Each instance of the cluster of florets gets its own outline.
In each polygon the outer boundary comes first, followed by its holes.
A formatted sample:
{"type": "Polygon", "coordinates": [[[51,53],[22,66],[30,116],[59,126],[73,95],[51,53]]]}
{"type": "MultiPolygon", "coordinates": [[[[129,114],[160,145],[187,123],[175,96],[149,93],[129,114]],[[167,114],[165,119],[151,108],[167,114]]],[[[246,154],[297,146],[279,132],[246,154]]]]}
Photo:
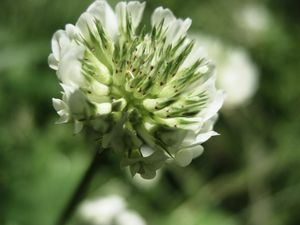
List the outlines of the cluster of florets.
{"type": "Polygon", "coordinates": [[[60,30],[55,33],[52,42],[52,53],[49,57],[50,67],[56,70],[58,78],[63,89],[62,99],[53,99],[54,106],[60,116],[59,123],[74,123],[76,133],[86,126],[93,127],[99,136],[102,148],[113,150],[121,156],[123,166],[129,166],[133,175],[139,173],[145,178],[151,178],[155,176],[157,170],[168,160],[175,160],[178,164],[185,166],[202,153],[204,147],[200,145],[216,133],[212,129],[217,113],[223,103],[223,93],[215,89],[214,67],[205,56],[201,48],[196,48],[193,41],[186,35],[191,23],[190,19],[183,20],[177,19],[169,9],[157,8],[152,15],[150,29],[139,26],[142,16],[145,4],[136,1],[118,3],[114,12],[105,1],[97,0],[80,17],[75,26],[68,24],[64,30],[60,30]]]}

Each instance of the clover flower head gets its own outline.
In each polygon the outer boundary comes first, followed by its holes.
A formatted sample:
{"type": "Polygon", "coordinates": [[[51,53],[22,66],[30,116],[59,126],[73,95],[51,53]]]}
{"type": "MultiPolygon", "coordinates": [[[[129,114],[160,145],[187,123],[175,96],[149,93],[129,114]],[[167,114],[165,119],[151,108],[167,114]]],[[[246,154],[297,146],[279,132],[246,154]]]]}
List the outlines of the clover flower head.
{"type": "Polygon", "coordinates": [[[169,9],[157,8],[152,15],[150,28],[140,25],[145,5],[137,1],[121,2],[117,4],[114,11],[105,0],[97,0],[80,17],[75,25],[66,25],[65,29],[57,31],[54,35],[52,41],[52,53],[49,57],[49,66],[55,70],[63,90],[61,99],[53,99],[53,105],[60,117],[59,123],[74,123],[76,133],[86,126],[92,127],[98,133],[102,148],[113,150],[122,157],[121,165],[129,166],[132,174],[140,173],[143,178],[153,178],[160,167],[168,160],[174,160],[182,166],[188,165],[192,159],[200,155],[203,150],[201,144],[217,133],[212,130],[218,109],[222,106],[223,98],[223,92],[215,88],[214,66],[206,57],[201,48],[196,48],[193,41],[186,35],[191,23],[190,19],[177,19],[169,9]]]}

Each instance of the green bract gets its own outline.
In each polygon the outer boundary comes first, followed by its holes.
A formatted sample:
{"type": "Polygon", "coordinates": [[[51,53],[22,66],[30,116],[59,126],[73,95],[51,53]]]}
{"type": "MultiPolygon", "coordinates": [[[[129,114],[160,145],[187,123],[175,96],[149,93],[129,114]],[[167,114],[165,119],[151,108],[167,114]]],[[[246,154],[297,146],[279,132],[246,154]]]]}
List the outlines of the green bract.
{"type": "Polygon", "coordinates": [[[152,15],[150,29],[145,26],[139,26],[142,16],[145,4],[136,1],[118,3],[114,12],[105,1],[95,1],[80,17],[75,26],[68,24],[64,30],[60,30],[55,33],[52,40],[52,53],[49,57],[49,65],[56,71],[63,90],[62,99],[53,99],[54,107],[61,117],[59,123],[71,122],[75,124],[75,132],[79,132],[84,126],[91,126],[98,132],[101,142],[102,148],[110,149],[122,156],[122,165],[129,166],[133,175],[139,173],[145,178],[153,178],[160,167],[169,159],[174,159],[179,165],[186,166],[196,157],[202,153],[203,149],[200,144],[216,134],[212,129],[217,113],[223,102],[223,93],[216,90],[215,85],[214,66],[206,59],[202,49],[195,48],[193,41],[188,38],[186,33],[191,23],[190,19],[183,20],[175,18],[173,14],[169,9],[157,8],[152,15]]]}

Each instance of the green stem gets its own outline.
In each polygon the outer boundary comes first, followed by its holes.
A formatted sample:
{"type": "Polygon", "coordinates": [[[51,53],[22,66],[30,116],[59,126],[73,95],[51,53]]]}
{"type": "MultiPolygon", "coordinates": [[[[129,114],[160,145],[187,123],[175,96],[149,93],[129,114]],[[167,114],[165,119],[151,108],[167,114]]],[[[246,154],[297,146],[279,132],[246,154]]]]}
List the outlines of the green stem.
{"type": "Polygon", "coordinates": [[[72,196],[61,215],[60,216],[56,224],[59,225],[65,225],[69,220],[73,214],[76,209],[78,205],[84,197],[87,192],[89,185],[90,184],[93,177],[96,172],[99,165],[101,165],[100,161],[101,161],[100,155],[100,151],[96,151],[96,153],[91,162],[89,167],[84,175],[81,180],[72,196]]]}

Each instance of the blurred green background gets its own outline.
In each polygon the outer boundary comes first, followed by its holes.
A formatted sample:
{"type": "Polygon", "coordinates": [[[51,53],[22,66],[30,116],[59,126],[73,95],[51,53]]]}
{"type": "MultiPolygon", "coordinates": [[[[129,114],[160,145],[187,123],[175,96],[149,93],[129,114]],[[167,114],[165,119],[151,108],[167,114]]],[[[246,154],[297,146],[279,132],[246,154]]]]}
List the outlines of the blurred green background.
{"type": "MultiPolygon", "coordinates": [[[[204,145],[205,151],[203,155],[193,161],[191,165],[185,168],[169,165],[161,172],[159,180],[150,188],[145,188],[133,182],[126,172],[120,168],[118,159],[108,152],[104,153],[105,159],[91,185],[89,191],[88,198],[114,193],[124,196],[129,206],[143,216],[149,225],[285,225],[300,225],[300,87],[300,27],[299,0],[259,0],[255,1],[227,0],[152,0],[147,2],[146,17],[158,6],[170,7],[175,15],[182,18],[189,17],[193,20],[192,30],[213,36],[231,45],[245,48],[248,52],[260,73],[258,90],[250,102],[227,112],[222,113],[214,129],[222,135],[212,138],[204,145]],[[257,4],[267,12],[269,22],[265,31],[257,33],[239,22],[238,13],[249,4],[257,4]]],[[[54,125],[55,121],[58,117],[52,107],[51,97],[60,97],[60,88],[55,73],[48,68],[47,59],[50,49],[50,43],[53,33],[68,23],[75,23],[78,17],[92,1],[72,0],[1,0],[0,5],[0,173],[0,225],[52,225],[64,207],[90,162],[96,142],[82,134],[74,136],[70,125],[54,125]]],[[[108,1],[114,6],[118,1],[108,1]]],[[[71,224],[76,224],[75,218],[71,224]]]]}

